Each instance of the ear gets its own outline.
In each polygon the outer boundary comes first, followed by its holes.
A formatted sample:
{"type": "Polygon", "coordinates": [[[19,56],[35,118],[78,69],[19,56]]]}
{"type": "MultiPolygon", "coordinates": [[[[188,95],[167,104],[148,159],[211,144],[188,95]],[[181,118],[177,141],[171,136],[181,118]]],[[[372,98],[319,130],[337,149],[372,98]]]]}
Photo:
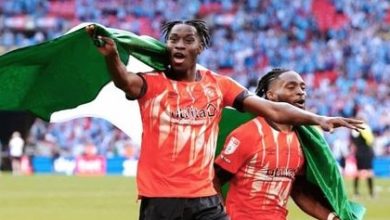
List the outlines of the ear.
{"type": "Polygon", "coordinates": [[[197,53],[198,55],[203,52],[204,48],[204,46],[202,45],[200,45],[197,51],[197,53]]]}
{"type": "Polygon", "coordinates": [[[275,99],[275,94],[272,90],[268,90],[265,95],[267,95],[265,97],[269,100],[274,101],[275,99]]]}

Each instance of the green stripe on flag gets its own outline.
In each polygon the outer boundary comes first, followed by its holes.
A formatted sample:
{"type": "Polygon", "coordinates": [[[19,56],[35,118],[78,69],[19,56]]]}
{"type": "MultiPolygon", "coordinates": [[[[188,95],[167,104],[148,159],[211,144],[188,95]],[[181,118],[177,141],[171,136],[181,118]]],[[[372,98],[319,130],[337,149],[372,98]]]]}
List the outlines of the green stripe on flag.
{"type": "Polygon", "coordinates": [[[357,203],[350,202],[347,197],[347,193],[344,185],[344,181],[339,169],[337,162],[334,158],[327,143],[322,135],[318,131],[317,129],[311,126],[299,126],[297,129],[297,133],[303,150],[305,155],[306,169],[306,179],[311,182],[320,187],[322,191],[334,210],[341,219],[349,220],[362,219],[365,213],[365,208],[357,203]]]}

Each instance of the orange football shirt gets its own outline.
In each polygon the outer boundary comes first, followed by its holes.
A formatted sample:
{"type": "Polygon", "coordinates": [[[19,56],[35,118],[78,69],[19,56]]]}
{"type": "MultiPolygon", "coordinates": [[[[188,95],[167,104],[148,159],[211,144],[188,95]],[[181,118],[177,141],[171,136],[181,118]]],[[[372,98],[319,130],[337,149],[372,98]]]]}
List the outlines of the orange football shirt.
{"type": "Polygon", "coordinates": [[[228,77],[216,74],[208,70],[199,70],[201,77],[200,81],[190,82],[176,81],[168,79],[164,73],[151,73],[141,74],[145,81],[147,86],[145,94],[138,99],[143,126],[142,141],[137,176],[137,183],[140,196],[151,197],[172,197],[189,198],[216,195],[212,182],[214,175],[213,164],[220,119],[223,107],[232,106],[236,97],[246,89],[228,77]]]}
{"type": "Polygon", "coordinates": [[[228,137],[223,150],[216,160],[216,164],[228,171],[234,174],[230,182],[230,186],[226,200],[226,209],[232,220],[251,220],[255,219],[270,220],[277,220],[286,219],[287,213],[286,205],[290,194],[292,183],[297,173],[302,169],[304,162],[304,156],[295,132],[290,132],[278,131],[274,129],[266,122],[264,118],[257,117],[234,130],[228,137]]]}

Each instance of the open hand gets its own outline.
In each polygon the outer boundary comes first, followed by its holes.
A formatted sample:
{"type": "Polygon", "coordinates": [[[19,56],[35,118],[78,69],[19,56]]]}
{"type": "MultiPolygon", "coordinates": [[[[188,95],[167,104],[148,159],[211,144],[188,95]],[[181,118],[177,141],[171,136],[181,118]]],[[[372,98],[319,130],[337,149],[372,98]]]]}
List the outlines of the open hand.
{"type": "Polygon", "coordinates": [[[115,41],[108,37],[97,35],[95,27],[95,25],[87,25],[85,29],[88,34],[94,42],[94,43],[97,47],[100,53],[104,56],[114,56],[118,54],[116,46],[115,41]]]}
{"type": "Polygon", "coordinates": [[[355,119],[351,118],[337,117],[321,117],[320,122],[319,124],[324,131],[333,132],[334,128],[343,127],[344,127],[356,130],[363,129],[364,129],[363,122],[362,120],[355,119]]]}

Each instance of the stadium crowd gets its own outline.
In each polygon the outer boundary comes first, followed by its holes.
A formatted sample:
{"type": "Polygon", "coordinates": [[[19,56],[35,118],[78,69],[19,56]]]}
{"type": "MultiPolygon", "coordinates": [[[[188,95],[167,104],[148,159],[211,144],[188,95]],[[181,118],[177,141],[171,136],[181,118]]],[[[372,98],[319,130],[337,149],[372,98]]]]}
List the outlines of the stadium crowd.
{"type": "MultiPolygon", "coordinates": [[[[201,55],[199,63],[219,73],[229,75],[248,88],[252,88],[256,85],[258,78],[272,67],[282,67],[292,69],[304,75],[309,95],[306,104],[309,110],[325,115],[352,117],[357,112],[368,122],[376,136],[375,150],[377,155],[390,155],[390,2],[383,0],[300,0],[296,1],[282,0],[244,0],[240,1],[226,0],[203,0],[199,1],[181,0],[154,1],[149,0],[2,0],[0,4],[0,54],[16,48],[35,44],[58,37],[81,22],[95,22],[107,26],[126,30],[139,34],[148,35],[162,40],[159,35],[161,24],[168,20],[177,19],[202,18],[208,22],[212,33],[212,46],[201,55]]],[[[27,143],[35,148],[35,154],[42,155],[77,155],[82,153],[85,146],[89,144],[95,145],[98,152],[104,155],[124,155],[136,157],[138,145],[134,143],[123,133],[109,123],[101,119],[83,118],[60,124],[48,124],[38,119],[34,125],[27,143]]],[[[349,144],[349,130],[339,129],[331,134],[324,134],[334,149],[340,143],[349,144]]],[[[341,153],[335,153],[337,158],[341,153]]]]}

